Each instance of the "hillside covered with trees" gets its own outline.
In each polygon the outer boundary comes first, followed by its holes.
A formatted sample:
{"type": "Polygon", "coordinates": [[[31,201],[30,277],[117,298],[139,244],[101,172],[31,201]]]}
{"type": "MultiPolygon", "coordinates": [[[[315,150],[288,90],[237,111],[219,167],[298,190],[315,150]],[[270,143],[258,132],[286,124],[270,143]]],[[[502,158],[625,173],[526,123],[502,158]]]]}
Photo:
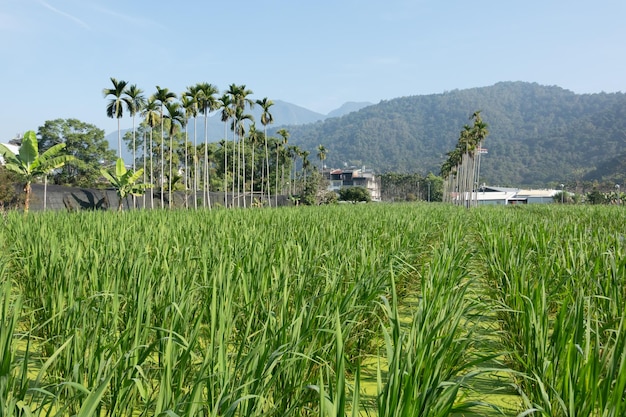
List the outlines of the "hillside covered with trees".
{"type": "Polygon", "coordinates": [[[502,82],[489,87],[450,91],[440,94],[405,97],[384,101],[344,116],[306,125],[287,127],[291,133],[291,142],[307,150],[323,144],[327,151],[325,164],[330,167],[339,167],[347,165],[368,166],[379,172],[400,172],[439,173],[447,152],[454,148],[461,130],[475,111],[479,110],[490,131],[484,144],[488,151],[481,166],[481,182],[505,186],[545,186],[557,183],[590,180],[607,180],[622,182],[626,177],[623,162],[626,147],[626,93],[577,94],[556,86],[546,86],[523,82],[502,82]]]}

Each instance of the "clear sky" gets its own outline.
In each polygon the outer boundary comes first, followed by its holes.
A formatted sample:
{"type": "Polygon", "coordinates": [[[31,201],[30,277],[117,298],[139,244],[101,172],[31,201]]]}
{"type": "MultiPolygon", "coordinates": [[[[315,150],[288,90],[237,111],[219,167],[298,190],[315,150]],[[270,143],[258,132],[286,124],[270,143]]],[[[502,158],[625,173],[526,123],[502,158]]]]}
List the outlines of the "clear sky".
{"type": "MultiPolygon", "coordinates": [[[[125,80],[152,95],[158,85],[179,93],[197,82],[209,82],[224,90],[232,83],[243,84],[254,92],[253,97],[287,101],[324,114],[349,101],[377,102],[393,98],[490,85],[500,81],[527,81],[560,86],[578,93],[626,91],[626,0],[582,0],[312,0],[167,1],[151,0],[0,0],[0,77],[2,108],[0,119],[0,141],[7,141],[18,133],[36,129],[49,119],[74,118],[93,124],[109,133],[117,130],[116,120],[107,118],[102,90],[111,86],[110,77],[125,80]]],[[[133,125],[129,116],[122,119],[122,129],[133,125]]]]}

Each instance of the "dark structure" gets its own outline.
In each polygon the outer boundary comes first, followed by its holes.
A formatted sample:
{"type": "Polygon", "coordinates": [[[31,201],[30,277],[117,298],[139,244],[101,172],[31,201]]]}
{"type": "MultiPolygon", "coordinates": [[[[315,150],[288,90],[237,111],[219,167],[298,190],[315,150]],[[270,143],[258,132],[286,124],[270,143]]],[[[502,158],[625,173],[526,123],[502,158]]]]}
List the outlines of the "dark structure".
{"type": "MultiPolygon", "coordinates": [[[[93,189],[52,185],[48,184],[46,192],[43,184],[33,184],[30,205],[30,211],[39,211],[44,210],[44,193],[46,202],[45,210],[66,210],[70,211],[91,210],[117,210],[118,204],[118,197],[115,189],[93,189]]],[[[192,192],[177,191],[172,194],[172,208],[184,208],[186,199],[190,208],[194,208],[192,192]]],[[[250,207],[250,194],[241,195],[233,200],[231,194],[227,194],[226,200],[228,207],[244,207],[243,199],[246,198],[246,207],[250,207]]],[[[136,196],[134,207],[138,209],[151,209],[150,196],[149,189],[145,196],[136,196]]],[[[224,207],[224,193],[218,192],[210,192],[211,205],[213,208],[224,207]]],[[[153,191],[154,201],[152,206],[156,209],[161,209],[161,196],[158,191],[153,191]]],[[[287,196],[278,196],[278,206],[294,205],[287,196]]],[[[124,210],[133,209],[133,200],[132,196],[124,199],[122,206],[124,210]]],[[[269,206],[267,197],[258,196],[254,198],[257,206],[269,206]]],[[[2,202],[5,208],[16,208],[14,202],[2,202]]],[[[163,194],[165,207],[169,207],[168,193],[163,194]]],[[[199,200],[198,207],[202,207],[202,194],[198,193],[199,200]]],[[[23,193],[21,186],[17,184],[16,193],[23,193]]],[[[275,205],[275,199],[272,195],[271,206],[275,205]]]]}

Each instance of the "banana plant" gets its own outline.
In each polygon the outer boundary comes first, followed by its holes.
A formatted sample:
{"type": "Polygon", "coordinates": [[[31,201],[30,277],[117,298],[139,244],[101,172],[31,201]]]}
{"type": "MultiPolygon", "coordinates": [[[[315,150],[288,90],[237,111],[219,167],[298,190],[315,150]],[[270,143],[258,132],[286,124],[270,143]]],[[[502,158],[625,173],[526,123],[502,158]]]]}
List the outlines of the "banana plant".
{"type": "Polygon", "coordinates": [[[0,154],[3,158],[7,169],[20,175],[25,182],[24,190],[25,196],[24,213],[28,213],[31,193],[32,193],[31,184],[34,180],[49,173],[55,169],[62,167],[67,163],[76,159],[73,155],[60,155],[60,153],[65,147],[66,143],[59,143],[51,147],[41,154],[39,154],[38,141],[34,131],[29,131],[25,133],[20,146],[18,154],[15,154],[4,145],[0,144],[0,154]]]}
{"type": "Polygon", "coordinates": [[[122,211],[123,200],[129,195],[142,196],[146,189],[152,188],[152,184],[138,182],[143,174],[143,168],[138,169],[137,171],[129,170],[125,167],[123,158],[118,158],[114,170],[109,171],[105,169],[101,169],[102,174],[116,190],[118,197],[118,211],[122,211]]]}

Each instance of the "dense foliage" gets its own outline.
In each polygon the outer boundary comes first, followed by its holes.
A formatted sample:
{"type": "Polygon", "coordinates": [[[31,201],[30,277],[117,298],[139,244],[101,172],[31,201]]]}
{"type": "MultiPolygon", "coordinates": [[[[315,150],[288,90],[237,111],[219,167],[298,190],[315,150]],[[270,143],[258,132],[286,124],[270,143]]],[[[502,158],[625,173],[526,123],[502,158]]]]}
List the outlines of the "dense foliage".
{"type": "Polygon", "coordinates": [[[371,202],[371,196],[369,191],[367,188],[359,186],[352,187],[344,187],[339,190],[339,201],[346,201],[355,203],[358,202],[371,202]]]}
{"type": "Polygon", "coordinates": [[[409,174],[392,172],[380,174],[381,184],[381,201],[412,201],[421,200],[430,202],[433,201],[442,201],[443,195],[443,178],[430,173],[426,177],[416,173],[409,174]]]}
{"type": "Polygon", "coordinates": [[[74,160],[52,174],[50,180],[56,184],[86,187],[94,187],[101,175],[100,170],[102,166],[107,166],[115,162],[115,153],[110,148],[104,137],[104,131],[91,124],[85,123],[75,119],[57,119],[47,121],[38,130],[40,151],[44,152],[51,147],[60,143],[65,143],[65,153],[74,156],[74,160]]]}
{"type": "Polygon", "coordinates": [[[320,143],[324,143],[328,151],[327,166],[367,165],[379,172],[437,172],[446,158],[446,153],[455,146],[459,129],[476,109],[481,109],[483,119],[490,127],[488,154],[482,159],[481,181],[492,185],[545,186],[593,179],[623,182],[626,172],[622,163],[626,141],[626,93],[576,94],[558,87],[519,82],[504,82],[488,87],[449,91],[441,94],[404,97],[381,102],[342,117],[302,126],[289,126],[294,142],[304,149],[313,150],[320,143]]]}
{"type": "Polygon", "coordinates": [[[18,192],[18,187],[15,185],[19,183],[20,179],[17,173],[7,170],[4,166],[0,165],[0,208],[4,209],[5,208],[14,206],[18,204],[18,199],[22,194],[18,192]]]}

